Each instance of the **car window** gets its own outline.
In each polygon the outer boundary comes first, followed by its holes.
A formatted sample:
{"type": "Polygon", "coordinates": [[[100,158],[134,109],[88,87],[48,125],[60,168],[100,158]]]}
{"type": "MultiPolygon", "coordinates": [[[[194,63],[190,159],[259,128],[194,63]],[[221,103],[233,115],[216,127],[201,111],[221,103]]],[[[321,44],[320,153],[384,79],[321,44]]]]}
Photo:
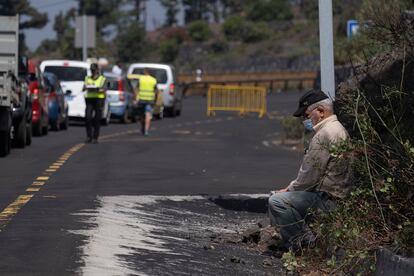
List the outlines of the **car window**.
{"type": "Polygon", "coordinates": [[[138,79],[130,79],[130,83],[134,91],[135,89],[136,91],[139,81],[138,79]]]}
{"type": "Polygon", "coordinates": [[[29,81],[37,81],[37,77],[35,73],[29,73],[28,77],[29,75],[29,81]]]}
{"type": "Polygon", "coordinates": [[[107,84],[107,89],[110,90],[118,90],[118,81],[117,79],[107,78],[106,79],[107,83],[106,86],[107,84]]]}
{"type": "Polygon", "coordinates": [[[44,70],[46,72],[50,72],[55,74],[59,80],[64,81],[84,81],[85,78],[87,74],[87,69],[85,68],[79,67],[59,66],[46,66],[44,70]]]}
{"type": "Polygon", "coordinates": [[[57,85],[57,91],[56,89],[57,94],[63,95],[64,94],[62,89],[60,85],[57,85]]]}
{"type": "MultiPolygon", "coordinates": [[[[156,78],[157,79],[157,83],[164,84],[167,82],[167,70],[158,68],[149,68],[150,74],[152,76],[156,78]]],[[[143,75],[144,73],[144,68],[134,68],[132,74],[138,74],[143,75]]]]}

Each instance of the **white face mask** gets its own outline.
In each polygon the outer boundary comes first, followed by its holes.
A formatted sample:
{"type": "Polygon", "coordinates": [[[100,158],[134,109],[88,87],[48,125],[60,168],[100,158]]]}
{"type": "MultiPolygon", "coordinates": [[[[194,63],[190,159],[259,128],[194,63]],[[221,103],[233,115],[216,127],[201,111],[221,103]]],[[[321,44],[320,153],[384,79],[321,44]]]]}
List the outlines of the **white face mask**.
{"type": "Polygon", "coordinates": [[[313,123],[311,119],[307,119],[303,121],[304,128],[309,131],[313,131],[313,123]]]}

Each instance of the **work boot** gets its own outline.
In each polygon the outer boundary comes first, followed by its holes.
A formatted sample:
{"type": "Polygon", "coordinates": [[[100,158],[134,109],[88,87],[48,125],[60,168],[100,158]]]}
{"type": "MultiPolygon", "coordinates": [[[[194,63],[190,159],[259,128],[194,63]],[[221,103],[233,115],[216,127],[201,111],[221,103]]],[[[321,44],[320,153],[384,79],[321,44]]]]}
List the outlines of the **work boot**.
{"type": "Polygon", "coordinates": [[[85,141],[85,143],[91,143],[92,142],[92,138],[90,137],[88,137],[85,141]]]}
{"type": "Polygon", "coordinates": [[[98,140],[96,139],[92,139],[92,144],[98,144],[98,140]]]}

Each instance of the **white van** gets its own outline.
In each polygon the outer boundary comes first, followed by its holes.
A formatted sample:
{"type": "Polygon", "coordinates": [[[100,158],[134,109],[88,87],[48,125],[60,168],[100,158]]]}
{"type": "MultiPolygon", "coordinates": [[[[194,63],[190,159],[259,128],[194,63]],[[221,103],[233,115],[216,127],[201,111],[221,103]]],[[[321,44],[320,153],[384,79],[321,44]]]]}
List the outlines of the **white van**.
{"type": "MultiPolygon", "coordinates": [[[[50,72],[56,75],[60,82],[62,89],[65,93],[69,108],[68,113],[70,119],[84,119],[86,106],[85,101],[85,91],[82,91],[86,75],[91,75],[89,63],[81,61],[65,60],[45,60],[40,65],[41,72],[50,72]]],[[[103,122],[106,126],[109,123],[111,114],[110,115],[109,101],[106,99],[103,112],[103,122]]]]}
{"type": "Polygon", "coordinates": [[[171,116],[178,116],[181,114],[182,106],[182,92],[177,85],[177,80],[175,70],[173,66],[164,64],[146,63],[134,63],[129,66],[128,70],[128,74],[143,74],[144,68],[148,68],[151,75],[157,79],[157,87],[159,91],[163,93],[164,108],[164,112],[171,116]]]}

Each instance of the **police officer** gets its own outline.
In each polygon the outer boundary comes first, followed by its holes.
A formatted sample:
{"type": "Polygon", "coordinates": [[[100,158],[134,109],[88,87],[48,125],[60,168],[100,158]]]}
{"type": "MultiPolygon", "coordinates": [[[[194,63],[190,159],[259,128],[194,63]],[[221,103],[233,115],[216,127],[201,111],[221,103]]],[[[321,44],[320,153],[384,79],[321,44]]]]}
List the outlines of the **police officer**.
{"type": "Polygon", "coordinates": [[[92,143],[97,144],[99,136],[100,125],[106,94],[106,79],[99,71],[98,64],[92,62],[90,68],[92,75],[85,77],[84,86],[83,90],[86,90],[85,100],[86,104],[86,123],[85,121],[87,137],[86,143],[92,143]]]}
{"type": "Polygon", "coordinates": [[[138,108],[141,118],[141,129],[144,136],[148,136],[152,117],[153,106],[157,99],[158,95],[157,84],[157,80],[151,76],[148,68],[144,68],[144,74],[139,79],[139,88],[137,94],[137,100],[139,100],[138,104],[138,108]]]}

